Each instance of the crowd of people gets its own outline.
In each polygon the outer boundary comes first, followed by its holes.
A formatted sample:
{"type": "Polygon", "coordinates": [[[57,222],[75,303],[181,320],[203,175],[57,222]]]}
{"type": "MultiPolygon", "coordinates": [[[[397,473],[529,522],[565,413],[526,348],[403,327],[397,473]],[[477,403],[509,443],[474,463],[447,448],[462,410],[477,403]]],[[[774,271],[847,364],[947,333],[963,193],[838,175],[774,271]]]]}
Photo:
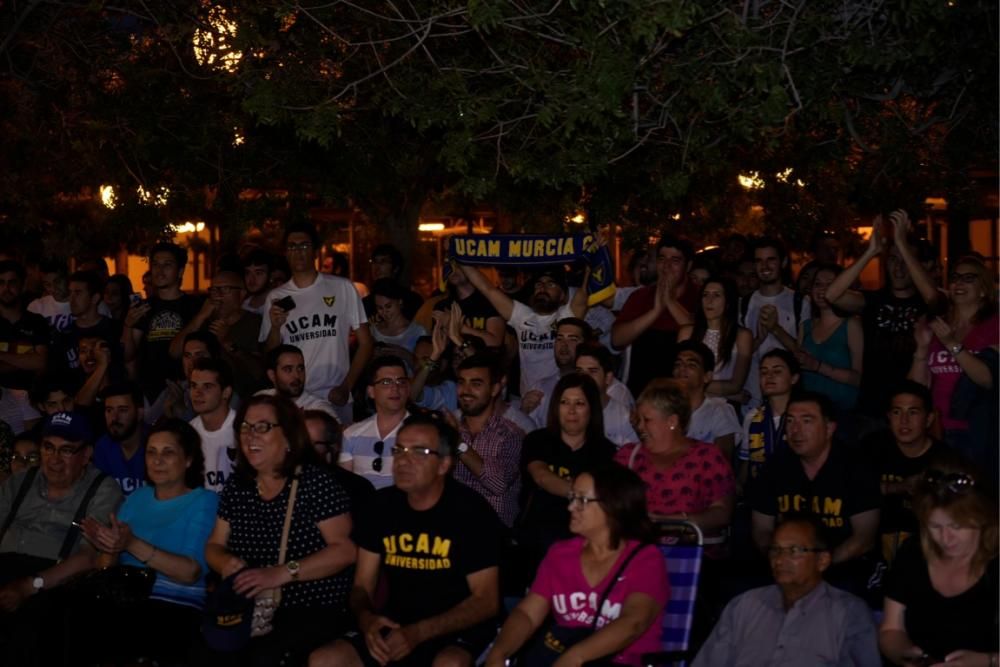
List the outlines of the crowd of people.
{"type": "Polygon", "coordinates": [[[41,262],[37,287],[15,251],[3,251],[0,266],[0,663],[23,665],[131,664],[141,659],[164,665],[458,666],[643,664],[643,655],[657,651],[670,592],[660,527],[665,523],[693,525],[703,537],[704,556],[691,653],[693,665],[998,665],[997,371],[998,329],[995,267],[979,256],[952,258],[945,276],[932,246],[916,236],[905,211],[877,220],[864,254],[852,261],[822,241],[794,278],[788,252],[779,239],[729,236],[718,249],[696,253],[691,241],[667,235],[633,255],[628,286],[593,304],[582,272],[555,265],[529,272],[503,265],[497,275],[450,259],[446,288],[426,298],[402,283],[403,257],[391,244],[375,247],[366,284],[318,268],[320,237],[309,223],[287,226],[281,255],[256,246],[220,260],[205,296],[182,290],[187,252],[167,241],[152,246],[142,291],[90,258],[41,262]],[[882,270],[879,289],[859,289],[859,276],[876,259],[882,270]]]}

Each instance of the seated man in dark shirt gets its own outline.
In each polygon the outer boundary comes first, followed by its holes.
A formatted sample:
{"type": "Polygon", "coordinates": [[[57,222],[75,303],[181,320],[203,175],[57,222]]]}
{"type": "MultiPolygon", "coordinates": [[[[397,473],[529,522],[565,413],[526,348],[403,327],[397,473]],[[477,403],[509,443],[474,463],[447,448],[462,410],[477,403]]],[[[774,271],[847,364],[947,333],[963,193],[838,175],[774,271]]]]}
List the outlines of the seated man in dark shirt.
{"type": "Polygon", "coordinates": [[[354,585],[350,601],[360,629],[312,653],[309,664],[314,667],[373,667],[380,665],[423,667],[434,664],[471,665],[496,634],[493,620],[499,609],[498,564],[500,524],[493,509],[479,494],[450,478],[458,443],[457,434],[440,419],[419,415],[408,418],[397,435],[392,462],[395,486],[381,489],[355,526],[355,540],[359,546],[354,585]],[[380,607],[375,607],[376,588],[383,571],[388,585],[388,596],[380,607]]]}
{"type": "Polygon", "coordinates": [[[871,453],[876,471],[880,477],[882,497],[881,518],[882,552],[887,562],[891,563],[901,543],[920,529],[911,504],[911,497],[929,464],[947,450],[946,446],[930,436],[929,429],[934,420],[931,393],[924,385],[911,381],[904,381],[891,390],[887,415],[890,428],[889,432],[880,431],[867,438],[862,450],[871,453]]]}
{"type": "Polygon", "coordinates": [[[303,416],[310,441],[318,456],[344,488],[351,500],[352,516],[357,516],[359,508],[366,506],[371,500],[375,492],[375,486],[364,477],[346,469],[337,464],[343,441],[343,435],[339,424],[332,414],[317,408],[303,411],[303,416]]]}
{"type": "Polygon", "coordinates": [[[755,482],[751,500],[753,541],[763,553],[772,542],[776,523],[783,515],[793,512],[817,515],[829,531],[832,562],[827,578],[831,583],[860,594],[867,591],[867,581],[874,565],[870,558],[877,541],[881,500],[876,472],[871,466],[833,444],[833,434],[836,428],[829,399],[820,394],[805,392],[791,399],[786,412],[786,435],[789,449],[777,452],[755,482]]]}

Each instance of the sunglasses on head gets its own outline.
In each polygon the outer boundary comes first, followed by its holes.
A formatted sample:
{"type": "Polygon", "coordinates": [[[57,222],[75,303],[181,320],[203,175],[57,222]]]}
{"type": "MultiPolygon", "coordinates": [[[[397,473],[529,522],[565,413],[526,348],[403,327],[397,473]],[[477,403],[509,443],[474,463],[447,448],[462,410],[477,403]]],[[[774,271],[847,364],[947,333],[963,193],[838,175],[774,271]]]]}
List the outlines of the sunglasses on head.
{"type": "Polygon", "coordinates": [[[372,469],[376,472],[381,472],[383,468],[383,460],[382,456],[384,451],[385,444],[381,440],[374,443],[374,450],[376,457],[372,462],[372,469]]]}
{"type": "Polygon", "coordinates": [[[945,473],[936,469],[931,469],[926,472],[923,479],[924,483],[938,492],[946,492],[958,495],[963,495],[972,491],[975,486],[975,480],[969,475],[965,473],[945,473]]]}

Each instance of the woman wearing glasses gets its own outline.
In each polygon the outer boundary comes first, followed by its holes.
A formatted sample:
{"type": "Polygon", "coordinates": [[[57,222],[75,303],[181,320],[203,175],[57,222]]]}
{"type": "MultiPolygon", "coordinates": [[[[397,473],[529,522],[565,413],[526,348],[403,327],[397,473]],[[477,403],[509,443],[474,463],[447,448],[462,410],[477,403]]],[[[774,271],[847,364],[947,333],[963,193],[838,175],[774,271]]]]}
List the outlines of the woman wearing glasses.
{"type": "MultiPolygon", "coordinates": [[[[917,324],[914,331],[917,346],[909,377],[930,387],[935,407],[940,415],[946,441],[976,463],[996,470],[996,354],[1000,340],[998,333],[997,299],[992,272],[977,257],[966,257],[957,262],[949,275],[947,309],[943,315],[917,324]],[[970,420],[977,412],[992,414],[982,432],[970,428],[970,420]]],[[[914,283],[930,282],[924,272],[920,277],[914,273],[914,283]]],[[[914,267],[907,263],[911,270],[923,271],[918,261],[914,267]]]]}
{"type": "Polygon", "coordinates": [[[199,435],[186,421],[171,418],[159,421],[150,431],[145,451],[145,467],[149,483],[131,494],[107,527],[90,516],[83,520],[83,531],[88,540],[100,550],[99,567],[115,565],[149,568],[157,573],[148,599],[138,607],[123,608],[106,600],[98,607],[87,607],[75,616],[82,621],[72,625],[75,635],[71,643],[84,653],[80,660],[129,660],[140,656],[179,660],[187,658],[188,639],[196,634],[205,595],[205,567],[204,545],[213,525],[218,503],[218,495],[204,488],[204,462],[199,435]],[[102,629],[116,627],[115,638],[109,641],[102,629]]]}
{"type": "MultiPolygon", "coordinates": [[[[669,597],[669,585],[663,558],[658,548],[650,544],[654,537],[652,525],[647,517],[644,483],[636,474],[615,464],[608,464],[576,476],[568,493],[570,518],[569,529],[576,537],[554,544],[542,562],[529,592],[509,616],[487,658],[486,667],[500,667],[534,635],[551,613],[555,624],[545,632],[565,643],[576,639],[561,656],[559,664],[604,664],[613,660],[614,664],[639,665],[642,653],[660,650],[659,638],[663,608],[669,597]],[[606,590],[606,603],[601,603],[606,590]]],[[[524,664],[530,667],[545,648],[533,645],[525,651],[524,664]]]]}
{"type": "Polygon", "coordinates": [[[913,500],[913,506],[920,523],[920,537],[907,540],[902,546],[886,581],[884,617],[880,630],[880,649],[895,665],[927,665],[946,664],[950,667],[997,667],[998,633],[998,521],[996,504],[982,489],[972,467],[961,461],[941,461],[926,473],[913,500]]]}
{"type": "Polygon", "coordinates": [[[273,619],[273,632],[251,640],[243,653],[231,657],[239,664],[278,664],[287,654],[303,657],[339,631],[351,583],[349,568],[356,559],[356,548],[350,538],[351,526],[348,496],[330,472],[318,465],[298,408],[285,398],[274,396],[255,396],[243,404],[234,423],[239,444],[236,468],[220,495],[218,515],[206,548],[206,559],[210,567],[224,578],[234,577],[234,591],[251,599],[280,587],[281,601],[273,619]],[[294,476],[298,478],[284,562],[279,564],[279,551],[294,476]]]}

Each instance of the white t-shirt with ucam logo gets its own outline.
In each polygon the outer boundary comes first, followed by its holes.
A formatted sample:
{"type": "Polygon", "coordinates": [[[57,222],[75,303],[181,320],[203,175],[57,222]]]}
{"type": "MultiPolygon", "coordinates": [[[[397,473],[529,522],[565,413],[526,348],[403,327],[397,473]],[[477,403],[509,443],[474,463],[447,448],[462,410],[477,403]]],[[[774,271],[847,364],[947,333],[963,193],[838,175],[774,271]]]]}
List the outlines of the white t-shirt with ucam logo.
{"type": "Polygon", "coordinates": [[[554,358],[555,324],[562,319],[575,316],[568,303],[563,305],[553,313],[546,315],[536,313],[528,306],[518,301],[514,301],[512,314],[508,324],[515,330],[519,348],[520,376],[520,390],[522,397],[528,390],[541,388],[546,378],[559,377],[559,371],[554,358]]]}
{"type": "Polygon", "coordinates": [[[234,425],[236,411],[230,408],[227,417],[221,427],[214,431],[207,431],[200,415],[190,421],[191,426],[197,431],[201,439],[201,446],[205,461],[205,488],[217,492],[221,492],[224,485],[234,468],[235,450],[237,446],[234,425]]]}
{"type": "MultiPolygon", "coordinates": [[[[345,278],[320,273],[311,286],[300,288],[291,280],[271,292],[268,297],[268,310],[272,303],[290,295],[296,304],[281,329],[281,343],[297,346],[302,352],[307,373],[305,390],[325,398],[331,389],[341,384],[346,377],[350,367],[349,342],[350,333],[367,322],[362,302],[353,284],[345,278]]],[[[267,339],[271,328],[270,318],[266,314],[262,321],[259,339],[262,343],[267,339]]]]}

